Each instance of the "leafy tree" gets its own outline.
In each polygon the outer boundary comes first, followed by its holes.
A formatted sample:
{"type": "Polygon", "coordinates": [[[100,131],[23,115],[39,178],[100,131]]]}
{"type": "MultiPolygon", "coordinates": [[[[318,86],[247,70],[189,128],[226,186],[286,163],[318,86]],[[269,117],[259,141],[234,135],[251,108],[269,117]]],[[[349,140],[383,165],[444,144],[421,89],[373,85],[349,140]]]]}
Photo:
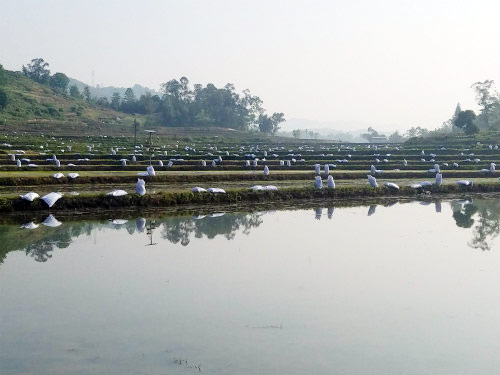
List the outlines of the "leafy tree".
{"type": "Polygon", "coordinates": [[[274,134],[280,129],[279,124],[285,121],[283,113],[274,113],[273,115],[269,117],[269,116],[265,114],[261,114],[259,117],[259,130],[262,132],[270,134],[274,134]]]}
{"type": "Polygon", "coordinates": [[[124,94],[124,99],[120,107],[121,110],[128,113],[134,113],[138,111],[136,111],[137,103],[136,99],[135,94],[132,88],[127,88],[124,94]]]}
{"type": "Polygon", "coordinates": [[[479,115],[476,122],[481,128],[487,128],[491,127],[492,123],[492,116],[496,108],[498,108],[500,104],[500,100],[499,95],[494,88],[495,82],[492,80],[486,80],[483,82],[478,82],[474,83],[471,87],[475,90],[476,94],[476,103],[482,107],[479,115]]]}
{"type": "Polygon", "coordinates": [[[0,89],[0,112],[5,108],[8,102],[8,98],[6,92],[4,90],[0,89]]]}
{"type": "Polygon", "coordinates": [[[7,76],[5,71],[2,65],[0,63],[0,85],[4,85],[7,81],[7,76]]]}
{"type": "Polygon", "coordinates": [[[273,113],[273,115],[271,117],[273,124],[273,134],[275,134],[280,128],[280,124],[286,121],[284,117],[284,113],[273,113]]]}
{"type": "Polygon", "coordinates": [[[167,96],[172,96],[176,98],[180,97],[181,86],[180,82],[174,79],[160,85],[162,86],[161,87],[161,92],[163,93],[164,97],[167,96]]]}
{"type": "Polygon", "coordinates": [[[90,102],[91,100],[91,95],[89,86],[85,86],[84,90],[83,91],[83,95],[87,102],[90,102]]]}
{"type": "Polygon", "coordinates": [[[426,129],[419,126],[415,127],[413,127],[409,129],[406,133],[406,135],[408,138],[419,137],[423,137],[428,135],[429,134],[429,130],[426,129]]]}
{"type": "Polygon", "coordinates": [[[193,92],[189,89],[189,82],[188,78],[184,77],[181,77],[179,81],[180,86],[179,93],[180,100],[191,101],[193,96],[193,92]]]}
{"type": "Polygon", "coordinates": [[[67,93],[66,92],[69,82],[69,78],[63,73],[55,73],[50,79],[49,85],[54,89],[59,92],[63,93],[67,93]]]}
{"type": "Polygon", "coordinates": [[[392,133],[389,137],[389,141],[392,143],[400,143],[404,141],[404,137],[396,130],[396,131],[392,133]]]}
{"type": "Polygon", "coordinates": [[[259,129],[261,132],[271,134],[273,131],[273,127],[272,120],[268,115],[264,114],[263,114],[259,116],[259,129]]]}
{"type": "Polygon", "coordinates": [[[39,83],[46,84],[49,82],[50,76],[50,71],[48,68],[49,64],[41,58],[35,58],[37,59],[32,59],[30,63],[29,63],[26,68],[23,64],[22,70],[25,75],[35,81],[39,83]]]}
{"type": "Polygon", "coordinates": [[[465,111],[461,111],[454,122],[454,125],[459,128],[464,130],[465,134],[472,135],[478,132],[479,130],[478,126],[475,123],[476,118],[476,114],[471,110],[467,110],[465,111]]]}
{"type": "Polygon", "coordinates": [[[127,88],[124,94],[124,101],[130,103],[135,101],[136,99],[135,94],[132,88],[127,88]]]}
{"type": "Polygon", "coordinates": [[[469,125],[466,126],[464,130],[465,134],[470,135],[474,135],[478,133],[480,129],[479,128],[476,124],[475,122],[474,122],[469,125]]]}
{"type": "Polygon", "coordinates": [[[292,136],[297,139],[299,139],[301,135],[301,130],[299,129],[294,129],[292,132],[292,136]]]}
{"type": "Polygon", "coordinates": [[[70,94],[71,97],[76,98],[82,98],[82,96],[77,86],[76,85],[72,85],[69,90],[70,94]]]}
{"type": "Polygon", "coordinates": [[[138,110],[137,112],[148,114],[154,113],[154,112],[158,111],[159,107],[160,107],[161,101],[160,97],[156,95],[152,96],[150,92],[145,93],[147,94],[141,95],[138,105],[138,110]]]}
{"type": "Polygon", "coordinates": [[[111,107],[116,110],[118,110],[120,106],[121,98],[119,93],[118,92],[114,92],[112,95],[111,102],[111,107]]]}
{"type": "Polygon", "coordinates": [[[414,127],[410,127],[412,128],[408,129],[406,133],[405,133],[408,138],[412,138],[417,136],[416,128],[414,127]]]}
{"type": "Polygon", "coordinates": [[[99,106],[109,107],[110,105],[109,101],[107,97],[101,97],[96,100],[96,104],[101,105],[99,106]]]}

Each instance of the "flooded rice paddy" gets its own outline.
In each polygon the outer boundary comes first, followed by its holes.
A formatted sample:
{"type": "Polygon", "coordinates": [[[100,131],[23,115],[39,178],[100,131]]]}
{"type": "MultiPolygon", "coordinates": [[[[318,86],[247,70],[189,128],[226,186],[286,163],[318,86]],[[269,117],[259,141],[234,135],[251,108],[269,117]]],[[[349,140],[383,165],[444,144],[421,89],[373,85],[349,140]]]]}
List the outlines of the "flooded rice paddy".
{"type": "Polygon", "coordinates": [[[466,198],[446,201],[391,201],[345,207],[322,203],[292,209],[237,212],[218,210],[177,214],[153,213],[122,213],[79,220],[63,214],[3,218],[0,231],[0,374],[361,374],[455,374],[460,373],[491,374],[500,371],[498,328],[500,271],[500,199],[476,199],[466,198]],[[20,229],[23,224],[34,229],[20,229]]]}

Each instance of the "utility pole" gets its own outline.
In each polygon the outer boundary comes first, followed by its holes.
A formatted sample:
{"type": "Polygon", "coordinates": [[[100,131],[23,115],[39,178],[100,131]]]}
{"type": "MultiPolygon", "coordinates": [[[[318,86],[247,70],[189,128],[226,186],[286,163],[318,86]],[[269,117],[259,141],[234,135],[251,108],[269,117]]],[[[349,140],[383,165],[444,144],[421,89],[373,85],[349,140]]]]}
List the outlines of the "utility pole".
{"type": "Polygon", "coordinates": [[[134,155],[136,151],[137,137],[137,125],[138,125],[135,117],[135,113],[134,115],[134,124],[133,122],[134,128],[134,155]]]}

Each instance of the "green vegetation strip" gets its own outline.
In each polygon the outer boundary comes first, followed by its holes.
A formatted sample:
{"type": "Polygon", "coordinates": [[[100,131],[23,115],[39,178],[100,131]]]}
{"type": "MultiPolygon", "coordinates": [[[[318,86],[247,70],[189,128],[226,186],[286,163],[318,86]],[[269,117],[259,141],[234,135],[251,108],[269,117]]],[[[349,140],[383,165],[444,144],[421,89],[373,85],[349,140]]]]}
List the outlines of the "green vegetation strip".
{"type": "MultiPolygon", "coordinates": [[[[393,190],[386,187],[373,188],[365,186],[348,186],[335,189],[314,189],[310,188],[294,189],[284,189],[277,191],[269,191],[257,192],[246,189],[231,190],[224,194],[181,192],[164,192],[142,196],[131,194],[121,197],[114,197],[101,194],[73,196],[66,196],[56,202],[52,210],[106,209],[125,208],[172,207],[181,205],[226,204],[232,204],[242,202],[255,202],[255,203],[284,201],[288,202],[312,199],[336,199],[379,197],[401,197],[416,196],[424,192],[408,187],[402,187],[398,190],[393,190]]],[[[471,187],[464,187],[456,185],[431,186],[425,194],[435,194],[439,195],[465,193],[481,193],[500,192],[500,184],[478,184],[471,187]]],[[[47,210],[47,205],[39,199],[33,202],[29,202],[16,198],[0,198],[0,212],[13,212],[47,210]]]]}
{"type": "MultiPolygon", "coordinates": [[[[228,181],[255,181],[314,180],[315,172],[307,172],[276,173],[272,173],[268,176],[264,176],[262,172],[252,173],[203,173],[177,174],[164,173],[153,177],[140,177],[145,179],[147,183],[206,183],[228,181]]],[[[51,185],[72,184],[76,185],[85,184],[119,184],[136,182],[138,177],[136,174],[124,175],[105,175],[105,174],[81,176],[73,180],[66,177],[60,179],[56,179],[51,176],[45,176],[29,177],[28,172],[25,176],[19,176],[5,175],[0,177],[0,186],[20,186],[51,185]]],[[[390,179],[409,179],[413,178],[424,179],[434,179],[435,175],[426,171],[400,171],[398,172],[386,172],[376,175],[377,178],[390,179]]],[[[443,171],[444,178],[496,178],[500,176],[499,172],[492,173],[487,173],[476,171],[464,170],[462,171],[443,171]]],[[[342,180],[365,179],[369,171],[364,172],[333,172],[331,174],[335,180],[342,180]]],[[[323,173],[322,177],[327,178],[323,173]]]]}

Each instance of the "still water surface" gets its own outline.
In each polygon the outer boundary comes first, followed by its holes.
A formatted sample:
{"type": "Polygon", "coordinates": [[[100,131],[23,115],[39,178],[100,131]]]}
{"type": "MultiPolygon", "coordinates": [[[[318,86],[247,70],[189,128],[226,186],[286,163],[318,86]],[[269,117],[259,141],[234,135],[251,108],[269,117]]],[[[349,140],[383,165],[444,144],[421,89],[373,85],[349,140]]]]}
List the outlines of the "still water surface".
{"type": "Polygon", "coordinates": [[[500,373],[500,242],[499,238],[500,200],[490,199],[424,203],[417,202],[340,208],[324,207],[266,212],[214,214],[203,217],[186,216],[105,220],[73,221],[61,219],[62,224],[55,227],[41,225],[35,229],[20,229],[18,224],[0,225],[0,256],[5,256],[0,267],[0,374],[153,374],[487,374],[500,373]]]}

